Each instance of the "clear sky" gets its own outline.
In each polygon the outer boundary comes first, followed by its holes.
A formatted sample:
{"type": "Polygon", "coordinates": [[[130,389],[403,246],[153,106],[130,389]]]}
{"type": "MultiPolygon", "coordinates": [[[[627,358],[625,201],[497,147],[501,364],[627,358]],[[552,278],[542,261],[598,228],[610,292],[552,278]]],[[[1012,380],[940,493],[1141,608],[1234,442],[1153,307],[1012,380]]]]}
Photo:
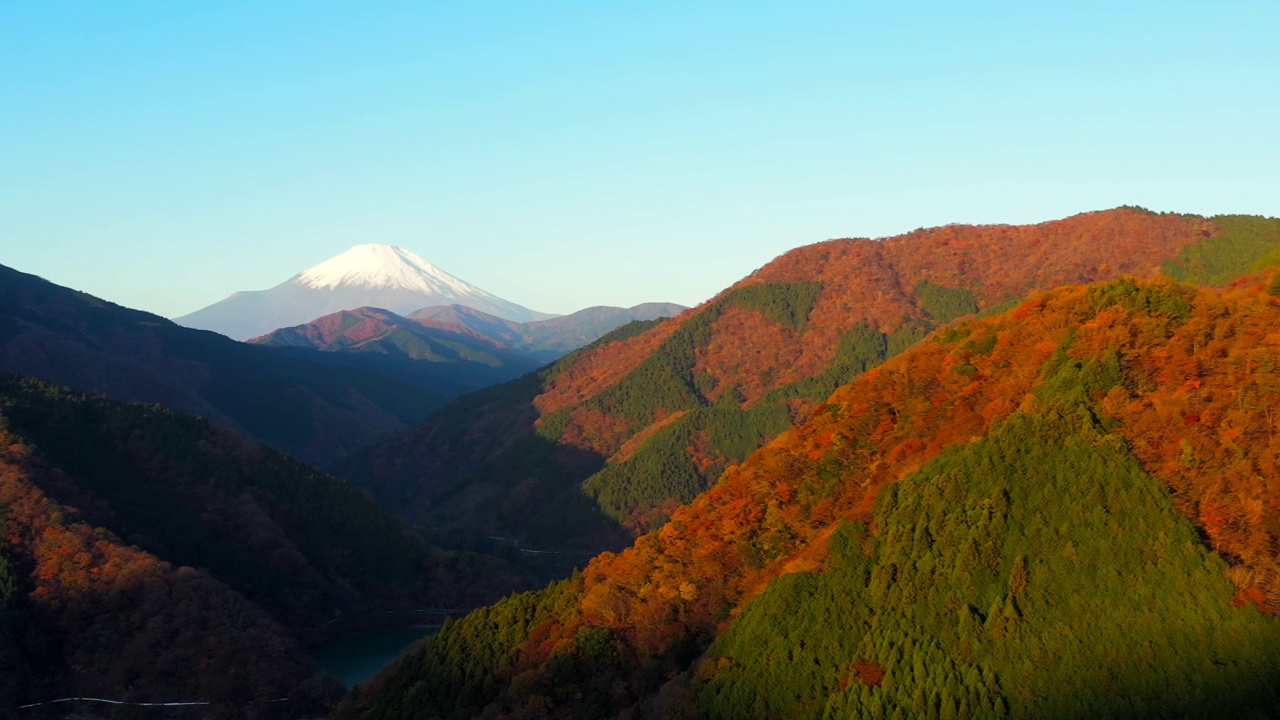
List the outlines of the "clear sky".
{"type": "Polygon", "coordinates": [[[950,222],[1032,222],[1125,204],[1194,213],[1280,213],[1280,2],[688,2],[238,2],[71,2],[16,0],[0,4],[0,263],[134,307],[175,317],[241,290],[266,288],[359,242],[402,244],[465,280],[518,303],[547,312],[657,300],[696,304],[789,248],[834,237],[887,235],[950,222]]]}

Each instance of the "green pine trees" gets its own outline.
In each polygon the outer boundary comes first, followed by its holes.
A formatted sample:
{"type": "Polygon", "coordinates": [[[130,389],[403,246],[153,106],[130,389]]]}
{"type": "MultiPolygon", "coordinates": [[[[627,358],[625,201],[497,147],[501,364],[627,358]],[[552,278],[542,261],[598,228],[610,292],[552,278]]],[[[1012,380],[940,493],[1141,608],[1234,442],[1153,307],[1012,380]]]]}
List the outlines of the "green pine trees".
{"type": "Polygon", "coordinates": [[[1280,625],[1251,608],[1233,608],[1225,563],[1200,542],[1189,522],[1175,511],[1161,484],[1141,471],[1119,438],[1091,423],[1078,404],[1047,395],[1040,413],[1013,417],[986,439],[948,451],[899,484],[887,487],[877,505],[871,533],[864,524],[847,524],[832,538],[827,571],[782,576],[746,607],[712,648],[709,677],[699,693],[700,709],[706,717],[891,718],[1266,717],[1280,706],[1280,625]]]}

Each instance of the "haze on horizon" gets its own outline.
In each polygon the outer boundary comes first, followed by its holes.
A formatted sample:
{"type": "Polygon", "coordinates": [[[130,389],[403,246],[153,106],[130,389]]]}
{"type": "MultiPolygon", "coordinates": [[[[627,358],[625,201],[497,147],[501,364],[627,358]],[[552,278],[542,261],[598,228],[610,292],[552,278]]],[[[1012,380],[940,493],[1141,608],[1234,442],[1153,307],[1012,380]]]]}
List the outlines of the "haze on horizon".
{"type": "Polygon", "coordinates": [[[1280,214],[1280,48],[1270,37],[1280,15],[1275,2],[1129,4],[1089,2],[1032,9],[1016,4],[871,3],[711,4],[644,3],[623,7],[563,2],[516,8],[504,3],[378,3],[166,4],[11,3],[0,14],[0,262],[119,303],[173,317],[243,290],[266,289],[359,243],[400,244],[467,282],[540,312],[567,313],[589,305],[669,301],[693,306],[789,248],[841,236],[882,236],[949,222],[1033,222],[1125,204],[1182,212],[1280,214]]]}

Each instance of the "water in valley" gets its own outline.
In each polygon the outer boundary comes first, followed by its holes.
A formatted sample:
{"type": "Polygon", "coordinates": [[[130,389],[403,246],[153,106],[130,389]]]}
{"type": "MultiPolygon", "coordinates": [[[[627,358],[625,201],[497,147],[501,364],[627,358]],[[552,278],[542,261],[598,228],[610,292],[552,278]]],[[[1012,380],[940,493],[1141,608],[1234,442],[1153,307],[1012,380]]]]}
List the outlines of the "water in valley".
{"type": "Polygon", "coordinates": [[[338,678],[348,689],[367,679],[406,651],[415,641],[439,631],[439,626],[415,626],[394,630],[373,632],[339,638],[315,649],[311,655],[322,669],[338,678]]]}

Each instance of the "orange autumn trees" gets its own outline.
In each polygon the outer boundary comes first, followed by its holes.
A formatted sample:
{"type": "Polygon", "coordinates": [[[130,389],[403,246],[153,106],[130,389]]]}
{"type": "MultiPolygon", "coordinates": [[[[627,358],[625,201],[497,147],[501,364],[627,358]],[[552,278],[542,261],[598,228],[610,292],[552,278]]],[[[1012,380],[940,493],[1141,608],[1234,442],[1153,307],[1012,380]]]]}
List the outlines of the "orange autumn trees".
{"type": "Polygon", "coordinates": [[[537,547],[596,550],[624,545],[630,532],[660,526],[672,501],[685,502],[715,483],[721,471],[795,422],[803,422],[834,388],[914,343],[929,330],[972,309],[993,307],[1060,284],[1105,280],[1122,274],[1157,277],[1161,262],[1217,233],[1214,223],[1201,217],[1154,213],[1128,208],[1080,215],[1034,226],[946,226],[882,240],[832,240],[787,252],[701,306],[640,332],[609,336],[531,377],[459,401],[425,426],[364,453],[342,467],[343,473],[426,526],[439,528],[441,541],[474,543],[490,535],[515,536],[537,547]]]}
{"type": "Polygon", "coordinates": [[[336,680],[320,675],[302,647],[360,623],[385,623],[387,616],[447,598],[463,575],[469,593],[510,580],[497,562],[482,567],[428,548],[352,485],[247,441],[236,432],[161,407],[119,403],[29,378],[0,373],[0,717],[14,705],[80,694],[127,701],[208,701],[210,717],[313,716],[324,712],[341,692],[336,680]]]}
{"type": "MultiPolygon", "coordinates": [[[[519,717],[522,709],[565,718],[588,709],[588,700],[569,691],[584,666],[583,639],[605,631],[612,647],[609,666],[594,670],[618,708],[650,695],[673,673],[683,673],[747,600],[781,574],[815,567],[833,528],[845,520],[868,520],[879,489],[912,473],[944,450],[989,436],[994,426],[1016,413],[1044,415],[1065,426],[1080,425],[1085,436],[1099,423],[1125,439],[1144,470],[1169,485],[1175,507],[1204,532],[1210,546],[1230,563],[1229,577],[1239,590],[1237,601],[1273,611],[1278,587],[1274,423],[1280,373],[1274,360],[1280,335],[1280,299],[1267,292],[1272,274],[1219,291],[1125,278],[1105,285],[1061,288],[1031,299],[1008,313],[948,328],[838,390],[806,422],[725,471],[718,484],[672,514],[669,522],[621,553],[603,553],[558,592],[555,607],[517,627],[503,628],[503,658],[477,677],[490,677],[491,693],[471,697],[495,716],[519,717]]],[[[397,699],[376,694],[353,700],[371,713],[397,699]]],[[[414,666],[449,664],[428,645],[414,666]]],[[[441,635],[444,648],[453,632],[485,633],[465,620],[441,635]]]]}
{"type": "Polygon", "coordinates": [[[1275,546],[1280,533],[1280,442],[1276,441],[1280,388],[1277,360],[1280,355],[1280,328],[1275,321],[1280,302],[1264,289],[1278,274],[1244,279],[1221,294],[1202,294],[1187,321],[1161,346],[1141,346],[1125,326],[1123,311],[1080,328],[1080,343],[1092,348],[1113,347],[1122,355],[1129,383],[1108,393],[1100,404],[1103,411],[1121,422],[1120,430],[1149,471],[1171,485],[1177,507],[1203,529],[1213,546],[1232,560],[1231,577],[1244,596],[1274,611],[1280,610],[1280,569],[1275,546]]]}
{"type": "MultiPolygon", "coordinates": [[[[26,630],[38,634],[38,640],[14,636],[21,649],[19,662],[9,668],[21,681],[18,687],[1,686],[0,708],[13,712],[17,704],[79,694],[131,701],[201,700],[214,702],[208,711],[220,716],[231,711],[247,718],[270,714],[266,700],[288,696],[293,712],[310,712],[332,700],[334,688],[307,680],[313,673],[296,640],[269,616],[206,572],[188,567],[175,567],[82,520],[75,509],[57,503],[40,489],[39,484],[64,485],[68,480],[8,432],[0,430],[0,514],[3,518],[3,542],[16,567],[29,571],[19,579],[26,630]]],[[[1,636],[24,628],[7,627],[1,636]]]]}

